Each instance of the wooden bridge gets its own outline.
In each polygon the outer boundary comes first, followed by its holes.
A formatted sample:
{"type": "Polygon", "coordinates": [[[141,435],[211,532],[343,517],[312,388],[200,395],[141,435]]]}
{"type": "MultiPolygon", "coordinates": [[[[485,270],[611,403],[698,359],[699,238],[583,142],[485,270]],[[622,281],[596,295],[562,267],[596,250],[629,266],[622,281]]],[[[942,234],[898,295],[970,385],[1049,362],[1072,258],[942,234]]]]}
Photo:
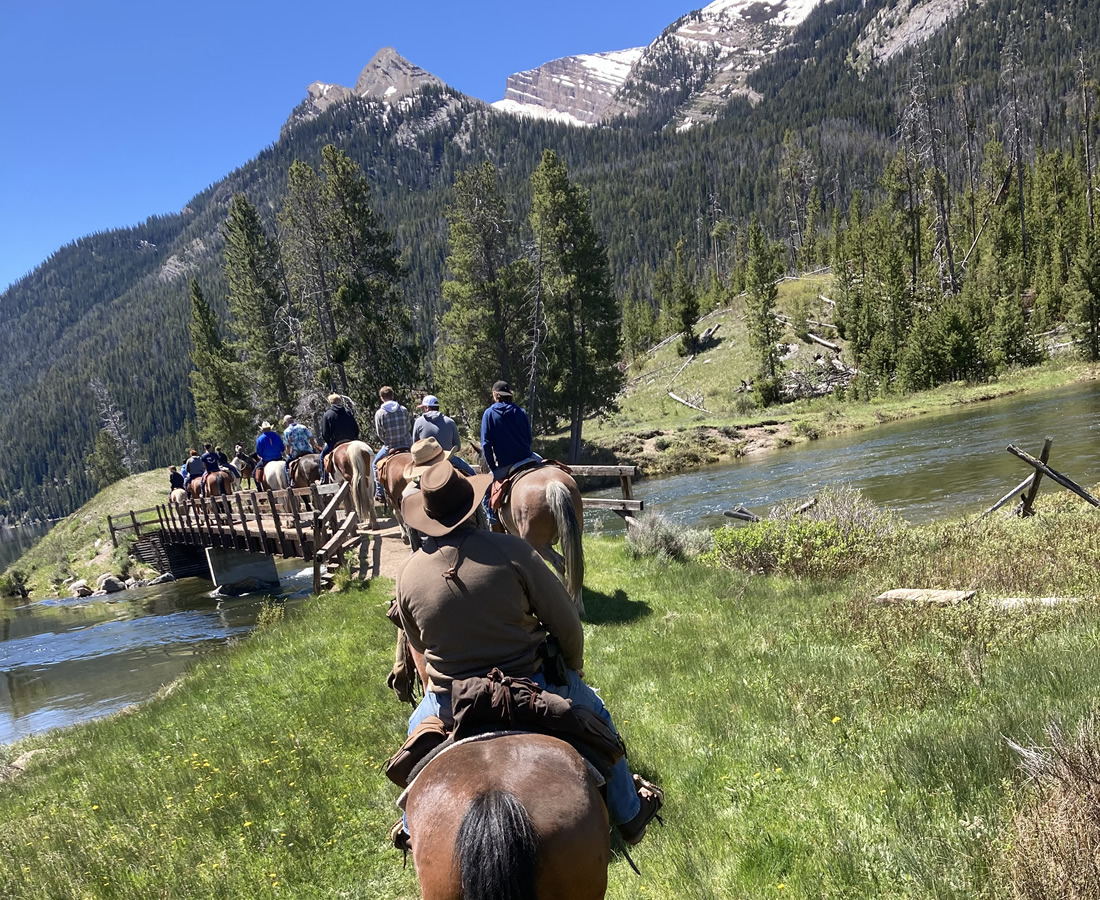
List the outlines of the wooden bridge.
{"type": "MultiPolygon", "coordinates": [[[[313,562],[315,592],[320,592],[322,575],[328,562],[339,565],[350,551],[358,552],[359,571],[363,573],[373,538],[376,546],[382,530],[372,531],[350,507],[349,486],[345,483],[277,491],[242,491],[226,496],[190,500],[181,509],[168,502],[107,520],[112,543],[117,548],[120,536],[134,535],[134,554],[161,572],[171,572],[178,577],[210,577],[211,571],[205,556],[195,551],[210,549],[301,559],[313,562]]],[[[634,466],[571,466],[572,473],[582,478],[619,478],[622,498],[583,498],[584,509],[608,509],[630,521],[645,505],[632,497],[632,480],[637,473],[634,466]]],[[[384,519],[388,513],[383,506],[379,517],[384,519]]]]}

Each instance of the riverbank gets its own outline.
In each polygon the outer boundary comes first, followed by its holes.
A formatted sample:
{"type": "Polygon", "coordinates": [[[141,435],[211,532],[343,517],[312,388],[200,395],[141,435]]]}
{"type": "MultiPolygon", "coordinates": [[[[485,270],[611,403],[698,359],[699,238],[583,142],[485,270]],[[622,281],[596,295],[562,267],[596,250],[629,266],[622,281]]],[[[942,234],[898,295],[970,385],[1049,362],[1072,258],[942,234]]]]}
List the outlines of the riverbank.
{"type": "MultiPolygon", "coordinates": [[[[757,576],[662,558],[632,559],[621,540],[586,539],[586,672],[618,719],[636,768],[666,789],[665,820],[634,853],[641,877],[619,857],[611,864],[609,898],[895,896],[1010,896],[1014,821],[1032,807],[1018,758],[1006,742],[1042,743],[1049,717],[1058,714],[1072,726],[1090,711],[1100,663],[1093,649],[1100,622],[1094,602],[994,615],[985,603],[920,609],[875,606],[869,598],[906,572],[896,568],[848,578],[757,576]]],[[[0,790],[0,895],[39,900],[58,897],[417,897],[415,875],[385,843],[397,793],[379,767],[400,742],[408,712],[385,687],[394,631],[383,615],[393,584],[380,578],[365,591],[314,598],[289,622],[272,615],[258,632],[233,650],[210,657],[159,697],[128,714],[0,748],[0,768],[23,756],[24,764],[0,790]]],[[[1067,503],[1029,523],[998,519],[979,531],[951,526],[921,532],[967,572],[988,556],[991,578],[1014,577],[1001,558],[1048,528],[1095,537],[1091,517],[1072,527],[1080,510],[1067,503]]],[[[1045,578],[1065,570],[1096,581],[1079,552],[1063,566],[1038,565],[1045,578]]],[[[902,557],[928,559],[923,542],[902,557]]]]}
{"type": "MultiPolygon", "coordinates": [[[[957,411],[960,406],[982,403],[1004,397],[1037,393],[1064,385],[1100,378],[1100,368],[1063,355],[1036,367],[1011,371],[989,382],[979,384],[953,383],[925,392],[881,398],[870,401],[850,401],[830,396],[807,399],[742,413],[731,411],[722,415],[691,410],[670,399],[655,401],[652,409],[643,408],[653,397],[641,398],[629,394],[621,401],[619,413],[585,424],[583,461],[592,464],[637,465],[642,476],[673,474],[812,441],[820,437],[854,431],[889,422],[957,411]]],[[[567,435],[535,443],[547,455],[563,458],[567,451],[567,435]]]]}
{"type": "Polygon", "coordinates": [[[8,567],[8,571],[19,570],[27,576],[26,584],[34,599],[58,595],[66,580],[85,579],[94,585],[97,577],[103,573],[124,574],[121,569],[128,566],[128,571],[138,577],[155,577],[157,573],[132,561],[127,561],[125,552],[117,552],[111,541],[106,522],[107,515],[120,516],[131,510],[151,507],[167,500],[167,474],[159,468],[122,479],[101,491],[78,510],[58,523],[29,550],[8,567]]]}

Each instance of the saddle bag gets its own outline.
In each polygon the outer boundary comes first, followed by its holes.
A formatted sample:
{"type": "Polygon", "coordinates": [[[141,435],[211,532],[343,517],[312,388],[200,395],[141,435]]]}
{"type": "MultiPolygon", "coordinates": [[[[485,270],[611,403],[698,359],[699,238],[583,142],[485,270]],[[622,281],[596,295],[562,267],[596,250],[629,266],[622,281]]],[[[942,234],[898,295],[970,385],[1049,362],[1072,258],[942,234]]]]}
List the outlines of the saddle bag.
{"type": "Polygon", "coordinates": [[[497,730],[520,730],[548,734],[569,743],[607,777],[613,767],[626,753],[621,739],[601,717],[591,710],[575,707],[570,700],[543,689],[530,679],[505,676],[499,669],[494,668],[487,676],[457,680],[452,683],[451,693],[455,741],[474,735],[497,730]]]}
{"type": "Polygon", "coordinates": [[[384,764],[384,771],[387,777],[402,789],[408,786],[411,774],[419,762],[446,740],[448,736],[444,722],[436,716],[429,716],[414,728],[400,749],[384,764]]]}

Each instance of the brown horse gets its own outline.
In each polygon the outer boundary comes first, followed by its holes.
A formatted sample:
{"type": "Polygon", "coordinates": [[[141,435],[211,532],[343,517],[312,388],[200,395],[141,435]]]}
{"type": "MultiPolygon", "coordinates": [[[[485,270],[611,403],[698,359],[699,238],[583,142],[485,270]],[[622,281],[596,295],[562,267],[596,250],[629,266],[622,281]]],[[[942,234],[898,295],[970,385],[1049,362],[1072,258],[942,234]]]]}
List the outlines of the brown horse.
{"type": "Polygon", "coordinates": [[[381,483],[388,503],[393,510],[394,517],[407,538],[408,532],[401,513],[401,504],[404,491],[408,483],[404,475],[405,468],[412,459],[412,453],[406,449],[392,450],[380,463],[382,464],[381,483]]]}
{"type": "Polygon", "coordinates": [[[413,856],[424,900],[487,900],[548,900],[552,898],[599,900],[605,896],[610,849],[608,815],[594,779],[580,755],[566,743],[547,735],[513,734],[458,745],[431,760],[409,790],[406,807],[413,856]]]}
{"type": "Polygon", "coordinates": [[[250,457],[239,455],[232,460],[232,464],[240,473],[242,486],[247,483],[250,487],[253,483],[253,474],[255,466],[253,461],[250,457]]]}
{"type": "Polygon", "coordinates": [[[360,522],[369,522],[371,530],[377,530],[377,517],[374,505],[375,480],[373,462],[374,450],[363,441],[356,440],[339,444],[326,456],[326,468],[334,475],[337,482],[349,482],[353,508],[360,522]]]}
{"type": "MultiPolygon", "coordinates": [[[[224,471],[215,472],[207,472],[200,478],[192,478],[186,487],[190,497],[199,500],[203,498],[202,485],[205,482],[205,498],[226,498],[234,492],[235,486],[234,479],[231,473],[224,471]]],[[[216,508],[220,508],[223,514],[229,515],[232,511],[227,500],[223,499],[214,504],[216,508]]]]}

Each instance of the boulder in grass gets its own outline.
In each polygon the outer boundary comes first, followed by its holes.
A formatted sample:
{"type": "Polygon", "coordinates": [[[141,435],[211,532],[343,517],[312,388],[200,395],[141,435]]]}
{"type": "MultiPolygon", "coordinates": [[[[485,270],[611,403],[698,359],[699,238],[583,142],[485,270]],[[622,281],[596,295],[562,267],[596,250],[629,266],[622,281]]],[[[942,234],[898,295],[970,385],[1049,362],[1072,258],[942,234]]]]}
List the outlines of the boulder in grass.
{"type": "Polygon", "coordinates": [[[71,597],[88,597],[93,593],[92,589],[84,578],[74,582],[70,586],[71,597]]]}

